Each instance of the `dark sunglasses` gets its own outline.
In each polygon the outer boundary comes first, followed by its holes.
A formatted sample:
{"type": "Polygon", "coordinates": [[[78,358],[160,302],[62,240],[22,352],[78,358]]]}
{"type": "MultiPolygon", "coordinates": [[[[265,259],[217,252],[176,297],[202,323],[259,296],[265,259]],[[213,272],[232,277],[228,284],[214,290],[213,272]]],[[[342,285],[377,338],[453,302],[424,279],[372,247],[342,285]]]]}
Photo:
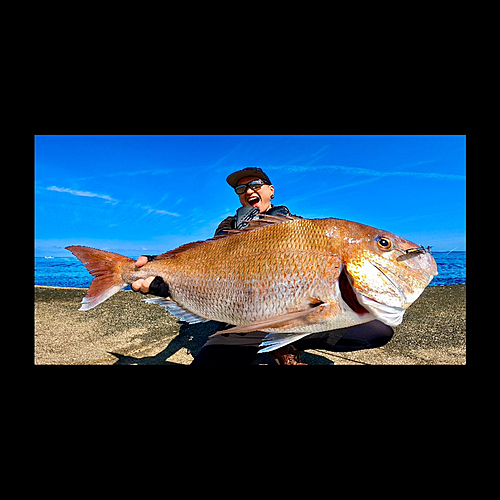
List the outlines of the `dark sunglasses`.
{"type": "Polygon", "coordinates": [[[260,190],[263,185],[267,184],[270,185],[268,183],[263,180],[259,179],[258,180],[254,180],[246,184],[244,184],[240,185],[235,188],[235,192],[239,195],[243,194],[248,190],[246,189],[250,188],[255,191],[260,190]]]}

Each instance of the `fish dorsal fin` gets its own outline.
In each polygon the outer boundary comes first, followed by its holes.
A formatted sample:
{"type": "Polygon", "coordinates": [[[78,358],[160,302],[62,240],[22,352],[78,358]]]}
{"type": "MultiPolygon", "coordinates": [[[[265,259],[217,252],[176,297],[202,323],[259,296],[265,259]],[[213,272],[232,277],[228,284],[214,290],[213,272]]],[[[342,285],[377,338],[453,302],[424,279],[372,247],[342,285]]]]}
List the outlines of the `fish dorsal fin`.
{"type": "Polygon", "coordinates": [[[214,239],[223,238],[252,231],[266,227],[274,225],[292,222],[298,220],[302,220],[302,218],[297,216],[289,215],[285,215],[275,216],[273,215],[261,214],[258,219],[254,220],[248,221],[248,226],[241,229],[227,230],[226,234],[215,237],[214,239]]]}
{"type": "Polygon", "coordinates": [[[282,223],[288,221],[288,222],[302,219],[302,217],[296,216],[289,214],[275,215],[261,214],[258,220],[265,222],[272,223],[282,223]]]}
{"type": "Polygon", "coordinates": [[[182,245],[177,248],[172,250],[156,256],[155,260],[170,258],[182,253],[192,248],[194,248],[203,244],[207,241],[211,240],[207,240],[205,241],[198,241],[189,243],[182,245]]]}
{"type": "Polygon", "coordinates": [[[258,219],[249,221],[249,227],[244,229],[252,228],[255,229],[259,227],[263,227],[277,224],[281,224],[303,219],[301,217],[290,215],[285,214],[276,216],[276,215],[261,214],[258,219]]]}

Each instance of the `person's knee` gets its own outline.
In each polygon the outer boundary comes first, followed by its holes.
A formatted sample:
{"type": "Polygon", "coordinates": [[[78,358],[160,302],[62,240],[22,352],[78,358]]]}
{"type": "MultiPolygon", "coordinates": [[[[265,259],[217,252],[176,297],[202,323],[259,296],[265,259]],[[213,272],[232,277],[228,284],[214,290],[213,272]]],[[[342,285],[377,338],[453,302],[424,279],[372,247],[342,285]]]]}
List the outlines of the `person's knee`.
{"type": "Polygon", "coordinates": [[[392,339],[394,335],[394,331],[391,327],[380,322],[377,322],[376,336],[371,339],[371,347],[376,348],[381,347],[385,345],[392,339]]]}

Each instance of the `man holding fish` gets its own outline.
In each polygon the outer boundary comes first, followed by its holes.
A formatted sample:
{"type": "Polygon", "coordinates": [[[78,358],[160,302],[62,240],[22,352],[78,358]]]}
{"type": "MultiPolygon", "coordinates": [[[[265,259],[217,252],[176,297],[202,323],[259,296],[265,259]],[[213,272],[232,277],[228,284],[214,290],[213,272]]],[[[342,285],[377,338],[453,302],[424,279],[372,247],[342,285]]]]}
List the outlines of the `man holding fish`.
{"type": "MultiPolygon", "coordinates": [[[[221,323],[221,330],[209,339],[191,364],[212,365],[228,365],[251,364],[263,352],[267,350],[278,364],[301,364],[300,352],[307,349],[323,349],[335,352],[342,352],[384,346],[394,336],[391,324],[396,325],[402,319],[401,304],[395,304],[395,310],[388,311],[391,305],[382,305],[374,298],[367,298],[354,288],[357,280],[361,289],[367,285],[363,283],[363,272],[356,273],[363,267],[352,265],[350,270],[345,258],[337,260],[330,255],[324,262],[333,262],[336,270],[342,268],[342,272],[328,285],[336,288],[338,297],[331,296],[328,300],[340,300],[353,318],[338,324],[343,327],[325,331],[315,331],[304,334],[300,332],[314,319],[304,320],[307,316],[304,312],[288,313],[279,326],[287,332],[270,334],[266,331],[256,330],[258,321],[254,323],[254,328],[235,327],[231,324],[221,323]],[[354,315],[364,315],[364,322],[357,324],[354,315]],[[263,340],[273,335],[272,340],[263,340]],[[295,324],[297,333],[292,330],[295,324]]],[[[285,206],[272,206],[275,188],[266,173],[261,168],[246,168],[230,174],[226,180],[239,197],[241,205],[235,215],[222,221],[215,233],[215,237],[243,232],[252,221],[267,220],[270,225],[276,217],[297,220],[285,206]]],[[[381,232],[370,243],[383,257],[386,252],[396,250],[400,239],[399,252],[409,260],[412,251],[416,254],[422,254],[421,247],[416,247],[403,239],[389,237],[390,233],[381,232]]],[[[169,286],[161,276],[151,276],[135,280],[132,284],[132,290],[168,298],[170,294],[169,286]]],[[[368,265],[368,272],[384,275],[376,277],[395,286],[404,303],[404,287],[394,285],[396,273],[379,259],[373,269],[368,265]]],[[[310,297],[306,308],[321,309],[328,301],[326,295],[320,297],[318,292],[318,297],[310,297]]],[[[139,268],[154,260],[156,256],[140,256],[134,265],[139,268]]],[[[361,238],[344,238],[353,245],[364,242],[365,234],[361,234],[361,238]]],[[[260,320],[260,328],[272,327],[272,323],[260,320]]],[[[337,235],[338,227],[332,227],[326,234],[337,235]]],[[[426,261],[422,267],[431,267],[429,275],[434,273],[431,262],[426,261]]],[[[335,310],[335,315],[344,312],[335,310]]]]}

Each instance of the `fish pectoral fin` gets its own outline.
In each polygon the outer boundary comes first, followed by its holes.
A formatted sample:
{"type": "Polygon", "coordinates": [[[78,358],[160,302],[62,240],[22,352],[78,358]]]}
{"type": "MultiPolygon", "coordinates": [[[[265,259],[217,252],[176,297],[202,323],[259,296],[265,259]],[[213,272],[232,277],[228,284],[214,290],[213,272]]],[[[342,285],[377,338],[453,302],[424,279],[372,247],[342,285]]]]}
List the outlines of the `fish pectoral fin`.
{"type": "MultiPolygon", "coordinates": [[[[300,320],[304,315],[304,310],[296,313],[291,313],[265,320],[256,321],[249,324],[235,327],[218,332],[210,336],[211,338],[221,334],[232,333],[246,333],[272,327],[283,327],[304,326],[305,322],[300,320]]],[[[305,333],[269,333],[263,340],[259,346],[261,348],[258,353],[270,352],[285,346],[311,334],[309,331],[305,333]]],[[[310,311],[305,311],[307,315],[310,311]]]]}
{"type": "Polygon", "coordinates": [[[145,302],[151,304],[156,304],[166,308],[168,312],[179,319],[188,323],[193,324],[203,322],[210,321],[197,315],[188,310],[183,308],[177,304],[169,298],[158,297],[156,298],[152,298],[144,299],[145,302]]]}
{"type": "Polygon", "coordinates": [[[311,304],[305,309],[288,313],[270,318],[255,321],[245,325],[236,326],[216,333],[212,337],[219,334],[236,333],[245,333],[262,330],[270,328],[282,328],[291,329],[305,326],[317,322],[317,318],[316,314],[319,310],[320,306],[325,306],[325,303],[318,299],[311,298],[311,304]]]}
{"type": "Polygon", "coordinates": [[[258,320],[248,324],[233,327],[229,329],[219,332],[213,335],[232,333],[246,333],[271,328],[280,328],[297,325],[303,326],[305,322],[301,321],[310,311],[299,311],[261,320],[258,320]]]}

